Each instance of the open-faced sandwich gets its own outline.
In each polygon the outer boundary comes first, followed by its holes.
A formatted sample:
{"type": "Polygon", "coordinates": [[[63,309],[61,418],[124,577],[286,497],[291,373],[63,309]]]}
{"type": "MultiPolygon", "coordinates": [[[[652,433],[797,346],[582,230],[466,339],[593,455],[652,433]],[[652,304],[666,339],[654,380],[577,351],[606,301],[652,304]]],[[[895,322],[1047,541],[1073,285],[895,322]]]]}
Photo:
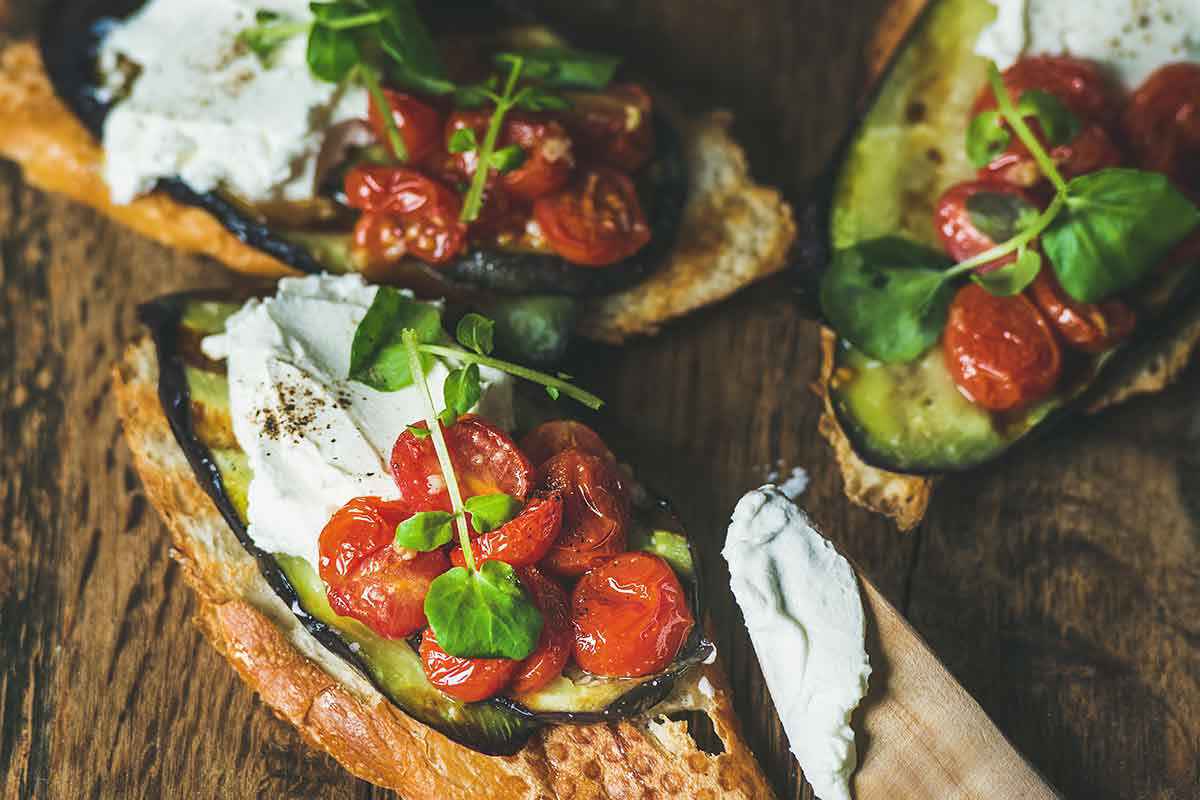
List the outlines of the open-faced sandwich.
{"type": "Polygon", "coordinates": [[[723,297],[782,268],[795,234],[791,211],[776,191],[755,185],[722,113],[688,119],[657,94],[622,74],[617,57],[572,49],[544,28],[512,27],[481,3],[439,3],[423,18],[411,0],[167,0],[92,2],[60,2],[48,12],[40,43],[11,46],[0,63],[0,154],[20,163],[32,184],[69,195],[164,243],[210,255],[239,271],[275,277],[298,272],[365,273],[372,281],[406,285],[429,297],[457,297],[496,319],[502,349],[524,345],[527,359],[554,360],[572,328],[592,338],[616,342],[723,297]]]}
{"type": "Polygon", "coordinates": [[[647,492],[594,431],[579,422],[533,417],[529,386],[594,407],[599,400],[568,381],[493,357],[494,324],[480,315],[366,283],[358,275],[283,278],[274,294],[245,300],[192,293],[168,297],[141,307],[153,337],[130,346],[115,374],[121,417],[149,496],[171,528],[174,551],[199,599],[198,622],[210,640],[275,712],[356,775],[412,798],[495,798],[772,797],[772,792],[739,734],[714,647],[706,637],[696,555],[668,504],[647,492]],[[697,748],[680,713],[707,713],[722,744],[714,756],[697,748]]]}
{"type": "Polygon", "coordinates": [[[1096,409],[1130,393],[1162,388],[1200,335],[1193,317],[1198,286],[1200,166],[1200,5],[1190,0],[1079,2],[1075,0],[932,0],[905,40],[840,162],[826,199],[828,255],[819,282],[824,321],[822,388],[826,406],[821,429],[835,446],[851,499],[892,516],[906,529],[922,519],[934,475],[981,466],[1071,411],[1096,409]]]}

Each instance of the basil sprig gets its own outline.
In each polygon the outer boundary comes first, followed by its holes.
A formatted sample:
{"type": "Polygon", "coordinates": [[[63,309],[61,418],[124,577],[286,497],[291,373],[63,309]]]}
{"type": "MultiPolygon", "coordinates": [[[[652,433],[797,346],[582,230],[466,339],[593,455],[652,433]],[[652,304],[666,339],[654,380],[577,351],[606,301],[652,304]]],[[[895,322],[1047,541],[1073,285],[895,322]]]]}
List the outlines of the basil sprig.
{"type": "MultiPolygon", "coordinates": [[[[1042,259],[1032,247],[1037,237],[1064,291],[1078,302],[1092,303],[1134,286],[1200,223],[1200,211],[1161,174],[1121,168],[1105,169],[1066,181],[1025,120],[1026,115],[1036,117],[1047,136],[1067,136],[1074,128],[1059,115],[1060,108],[1039,93],[1015,108],[994,63],[988,77],[998,102],[998,114],[1025,146],[1056,191],[1047,208],[1036,215],[1019,209],[1004,222],[1012,227],[1011,237],[986,251],[950,267],[940,254],[895,236],[864,242],[836,253],[822,281],[820,298],[823,312],[838,333],[872,357],[885,362],[911,362],[939,340],[952,297],[950,282],[991,262],[1016,254],[1011,264],[971,276],[987,290],[998,295],[1017,294],[1038,276],[1042,259]]],[[[994,119],[972,128],[1002,130],[994,119]]]]}

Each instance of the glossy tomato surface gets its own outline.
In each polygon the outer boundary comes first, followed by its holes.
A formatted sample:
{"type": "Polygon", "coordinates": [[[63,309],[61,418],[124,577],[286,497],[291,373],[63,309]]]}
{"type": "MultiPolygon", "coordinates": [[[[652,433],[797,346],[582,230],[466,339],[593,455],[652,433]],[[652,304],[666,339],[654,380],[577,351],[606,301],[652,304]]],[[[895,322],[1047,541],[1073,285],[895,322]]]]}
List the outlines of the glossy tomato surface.
{"type": "Polygon", "coordinates": [[[398,552],[392,545],[397,525],[413,513],[406,504],[373,497],[360,497],[352,500],[336,512],[323,529],[319,538],[319,574],[327,586],[327,596],[331,606],[339,615],[357,619],[382,636],[395,639],[407,637],[425,626],[424,599],[432,580],[450,568],[449,561],[440,549],[426,553],[398,552]]]}
{"type": "Polygon", "coordinates": [[[379,166],[358,166],[346,173],[345,188],[348,204],[365,211],[355,229],[354,237],[355,247],[365,252],[370,263],[377,264],[407,253],[433,264],[446,263],[461,252],[466,238],[466,228],[458,219],[461,209],[461,198],[442,183],[411,169],[379,166]],[[404,242],[402,253],[396,242],[404,242]]]}
{"type": "Polygon", "coordinates": [[[537,646],[533,653],[521,662],[513,678],[511,686],[512,691],[519,694],[537,691],[560,675],[572,651],[573,643],[573,631],[571,626],[568,597],[562,587],[533,567],[527,567],[517,571],[524,588],[528,591],[543,617],[543,625],[537,646]]]}
{"type": "Polygon", "coordinates": [[[647,553],[626,553],[607,560],[583,576],[573,591],[571,613],[574,632],[574,654],[579,667],[594,674],[609,676],[638,677],[661,671],[672,662],[695,622],[679,580],[665,560],[647,553]]]}
{"type": "Polygon", "coordinates": [[[1111,299],[1099,304],[1082,303],[1071,298],[1060,286],[1051,269],[1043,269],[1029,289],[1030,295],[1047,320],[1065,342],[1076,349],[1091,353],[1099,353],[1109,349],[1130,334],[1136,325],[1136,314],[1120,299],[1111,299]]]}
{"type": "Polygon", "coordinates": [[[650,241],[651,234],[632,180],[623,173],[604,167],[595,167],[581,171],[567,187],[555,193],[538,198],[533,209],[534,218],[551,248],[568,261],[585,266],[606,266],[633,255],[650,241]]]}
{"type": "Polygon", "coordinates": [[[577,576],[625,549],[629,522],[629,501],[616,469],[603,459],[574,448],[559,452],[539,468],[538,487],[541,491],[561,493],[564,502],[561,533],[541,564],[553,574],[570,577],[577,576]]]}
{"type": "Polygon", "coordinates": [[[573,448],[602,459],[615,466],[617,462],[615,457],[598,434],[585,424],[572,420],[554,420],[540,424],[524,436],[520,443],[521,448],[534,466],[539,467],[551,458],[566,449],[573,448]]]}
{"type": "MultiPolygon", "coordinates": [[[[506,116],[501,133],[496,143],[497,150],[514,145],[520,147],[524,155],[524,162],[518,167],[498,175],[498,182],[513,197],[529,201],[563,187],[569,179],[575,163],[571,138],[561,123],[548,117],[530,114],[513,113],[506,116]]],[[[445,125],[447,148],[456,131],[466,128],[472,131],[477,143],[483,144],[492,112],[482,111],[459,111],[452,114],[445,125]]],[[[454,154],[454,168],[466,180],[475,174],[478,160],[477,148],[454,154]]],[[[496,180],[494,167],[488,181],[496,180]]]]}
{"type": "MultiPolygon", "coordinates": [[[[524,500],[532,488],[533,468],[510,437],[501,429],[474,415],[464,415],[452,426],[442,428],[463,499],[477,495],[502,493],[524,500]]],[[[419,438],[406,429],[397,439],[391,455],[391,469],[403,502],[416,509],[452,511],[450,499],[431,436],[419,438]]],[[[426,428],[425,422],[419,422],[415,427],[426,428]]]]}
{"type": "MultiPolygon", "coordinates": [[[[514,566],[529,566],[537,563],[546,555],[557,538],[561,529],[563,512],[563,495],[559,492],[550,492],[540,496],[532,497],[516,517],[495,530],[477,535],[471,542],[473,555],[477,564],[487,560],[499,560],[514,566]]],[[[456,547],[451,554],[451,562],[458,566],[465,566],[462,549],[456,547]]]]}
{"type": "Polygon", "coordinates": [[[963,285],[953,300],[943,338],[943,347],[946,364],[960,391],[973,402],[992,411],[1007,411],[1025,406],[1047,395],[1055,386],[1061,372],[1061,356],[1059,346],[1052,330],[1036,306],[1024,295],[1001,297],[993,295],[973,282],[963,285]]]}
{"type": "MultiPolygon", "coordinates": [[[[944,192],[935,208],[934,221],[935,227],[947,254],[958,263],[983,253],[997,244],[992,238],[977,227],[968,208],[969,201],[977,195],[989,194],[999,196],[1008,196],[1036,211],[1038,203],[1031,195],[1019,188],[999,182],[973,181],[954,185],[944,192]]],[[[978,270],[982,272],[998,268],[1015,260],[1016,254],[1014,253],[983,265],[978,270]]]]}
{"type": "Polygon", "coordinates": [[[603,92],[577,94],[572,97],[573,107],[567,115],[567,122],[578,143],[581,155],[591,162],[597,162],[628,173],[636,172],[648,162],[653,154],[655,141],[652,113],[653,105],[649,93],[641,86],[631,83],[609,85],[603,92]]]}
{"type": "Polygon", "coordinates": [[[1123,125],[1140,167],[1167,174],[1181,190],[1187,193],[1196,201],[1200,201],[1200,63],[1178,63],[1165,66],[1153,73],[1133,95],[1125,111],[1123,125]]]}
{"type": "MultiPolygon", "coordinates": [[[[406,149],[407,163],[421,162],[440,145],[443,126],[441,113],[432,106],[405,93],[384,89],[383,93],[388,102],[393,119],[406,149]]],[[[385,124],[385,118],[375,103],[371,102],[369,106],[369,122],[378,141],[385,146],[394,157],[399,156],[392,147],[385,124]]]]}
{"type": "MultiPolygon", "coordinates": [[[[1048,148],[1048,153],[1062,176],[1067,180],[1098,170],[1122,165],[1125,161],[1125,156],[1104,128],[1096,124],[1087,124],[1073,140],[1068,143],[1048,148]]],[[[1047,183],[1032,155],[1024,143],[1014,139],[1007,150],[979,171],[980,179],[1006,183],[1023,188],[1034,188],[1047,183]]],[[[1044,139],[1035,127],[1035,133],[1045,145],[1044,139]]]]}
{"type": "Polygon", "coordinates": [[[463,658],[450,655],[441,648],[432,629],[427,628],[422,635],[419,651],[424,671],[430,683],[444,693],[464,702],[477,702],[493,697],[507,688],[521,663],[512,659],[463,658]]]}

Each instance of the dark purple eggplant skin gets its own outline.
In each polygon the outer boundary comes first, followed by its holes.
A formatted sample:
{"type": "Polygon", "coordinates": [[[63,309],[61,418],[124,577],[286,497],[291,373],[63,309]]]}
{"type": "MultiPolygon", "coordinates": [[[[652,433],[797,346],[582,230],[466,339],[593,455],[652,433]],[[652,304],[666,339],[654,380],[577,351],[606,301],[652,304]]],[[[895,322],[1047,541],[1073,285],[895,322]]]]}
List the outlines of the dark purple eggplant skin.
{"type": "MultiPolygon", "coordinates": [[[[438,269],[451,282],[503,294],[557,294],[582,297],[608,294],[633,286],[652,272],[669,255],[677,237],[688,192],[680,138],[677,131],[660,115],[655,115],[657,146],[655,158],[640,174],[637,188],[652,231],[651,242],[629,258],[604,268],[580,267],[552,254],[525,253],[475,248],[438,269]]],[[[139,8],[144,0],[59,0],[47,8],[38,38],[45,69],[57,94],[99,142],[111,103],[97,93],[97,56],[100,42],[117,22],[139,8]]],[[[248,217],[241,208],[218,192],[196,192],[181,180],[161,179],[156,187],[182,204],[199,207],[211,213],[239,240],[306,274],[327,271],[306,247],[284,237],[259,220],[248,217]]],[[[471,24],[478,24],[483,12],[498,20],[496,8],[481,12],[484,2],[460,2],[439,5],[433,22],[451,16],[461,20],[463,7],[470,11],[471,24]]]]}

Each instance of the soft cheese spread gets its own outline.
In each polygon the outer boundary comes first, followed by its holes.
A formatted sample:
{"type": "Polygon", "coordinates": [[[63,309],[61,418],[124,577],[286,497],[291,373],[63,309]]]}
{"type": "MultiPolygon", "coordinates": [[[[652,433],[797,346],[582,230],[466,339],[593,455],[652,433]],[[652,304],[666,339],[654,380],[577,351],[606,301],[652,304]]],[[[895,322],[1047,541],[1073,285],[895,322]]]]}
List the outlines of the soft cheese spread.
{"type": "Polygon", "coordinates": [[[1127,88],[1137,88],[1156,68],[1172,62],[1200,60],[1200,2],[1191,0],[989,0],[998,9],[995,21],[982,32],[976,44],[975,53],[994,60],[1003,71],[1024,55],[1066,55],[1095,61],[1109,69],[1112,75],[1127,88]]]}
{"type": "MultiPolygon", "coordinates": [[[[281,279],[274,297],[250,301],[226,321],[225,333],[204,339],[202,348],[209,357],[227,362],[231,414],[235,438],[246,454],[252,474],[248,495],[249,534],[262,550],[307,558],[316,569],[318,540],[323,526],[344,503],[357,496],[396,497],[398,493],[388,465],[393,443],[406,426],[424,418],[424,402],[416,386],[385,393],[347,379],[353,337],[377,290],[357,275],[281,279]]],[[[482,369],[483,394],[477,411],[501,427],[512,428],[512,382],[504,373],[482,369]]],[[[448,368],[438,360],[426,375],[434,399],[440,404],[448,368]]]]}
{"type": "Polygon", "coordinates": [[[734,510],[723,553],[729,565],[732,589],[743,615],[767,684],[801,769],[820,800],[850,800],[849,780],[858,762],[850,716],[866,692],[870,668],[865,647],[865,617],[853,568],[813,526],[806,515],[777,487],[768,485],[744,495],[734,510]]]}
{"type": "Polygon", "coordinates": [[[294,20],[312,19],[306,0],[152,0],[107,35],[100,48],[100,65],[109,87],[120,97],[106,118],[103,133],[105,157],[104,174],[113,202],[124,203],[153,188],[158,179],[177,176],[200,193],[221,187],[248,201],[299,200],[313,197],[316,162],[326,127],[347,119],[366,117],[368,105],[364,89],[344,89],[313,77],[306,62],[306,35],[295,35],[273,52],[267,64],[238,41],[238,33],[254,25],[256,12],[264,9],[294,20]],[[121,61],[133,65],[133,82],[126,88],[127,72],[121,61]]]}

